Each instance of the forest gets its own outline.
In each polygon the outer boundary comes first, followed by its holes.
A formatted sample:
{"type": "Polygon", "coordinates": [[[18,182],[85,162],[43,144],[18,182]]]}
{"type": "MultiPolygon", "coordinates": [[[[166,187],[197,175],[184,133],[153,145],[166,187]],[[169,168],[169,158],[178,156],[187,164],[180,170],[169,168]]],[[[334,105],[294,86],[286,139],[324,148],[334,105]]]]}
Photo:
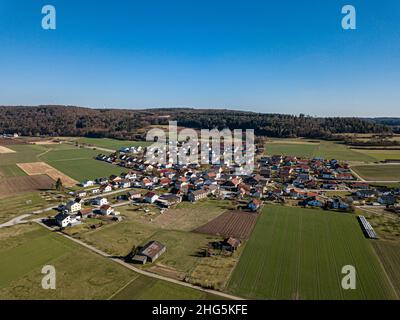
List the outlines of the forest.
{"type": "Polygon", "coordinates": [[[382,133],[389,134],[393,131],[389,125],[368,119],[341,117],[313,117],[301,114],[297,115],[262,113],[221,109],[202,109],[180,108],[150,109],[96,109],[71,106],[57,106],[48,105],[44,106],[0,106],[0,134],[9,134],[16,133],[26,136],[71,136],[108,137],[120,139],[143,139],[145,133],[143,129],[151,125],[164,125],[173,120],[178,121],[178,126],[200,129],[226,128],[233,129],[254,129],[257,136],[264,136],[288,138],[299,137],[332,139],[337,133],[382,133]]]}

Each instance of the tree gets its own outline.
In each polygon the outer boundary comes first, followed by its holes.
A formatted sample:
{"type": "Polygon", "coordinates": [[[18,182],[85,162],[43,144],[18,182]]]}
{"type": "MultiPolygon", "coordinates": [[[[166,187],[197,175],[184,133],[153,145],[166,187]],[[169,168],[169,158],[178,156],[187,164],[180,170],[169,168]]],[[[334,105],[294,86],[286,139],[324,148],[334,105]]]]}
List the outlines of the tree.
{"type": "Polygon", "coordinates": [[[58,178],[55,184],[55,187],[57,191],[59,191],[63,190],[63,186],[62,182],[60,178],[58,178]]]}

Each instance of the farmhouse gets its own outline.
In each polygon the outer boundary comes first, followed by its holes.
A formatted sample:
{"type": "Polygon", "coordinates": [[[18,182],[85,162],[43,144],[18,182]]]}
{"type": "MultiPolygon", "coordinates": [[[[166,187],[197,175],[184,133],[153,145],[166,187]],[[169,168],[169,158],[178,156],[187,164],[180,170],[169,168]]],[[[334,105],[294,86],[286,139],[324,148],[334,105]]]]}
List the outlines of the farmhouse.
{"type": "Polygon", "coordinates": [[[108,185],[103,185],[100,187],[100,191],[104,193],[107,192],[111,192],[112,190],[112,185],[110,184],[106,184],[108,185]]]}
{"type": "Polygon", "coordinates": [[[65,207],[69,212],[76,212],[80,210],[81,208],[81,203],[73,201],[74,200],[72,200],[68,202],[65,207]]]}

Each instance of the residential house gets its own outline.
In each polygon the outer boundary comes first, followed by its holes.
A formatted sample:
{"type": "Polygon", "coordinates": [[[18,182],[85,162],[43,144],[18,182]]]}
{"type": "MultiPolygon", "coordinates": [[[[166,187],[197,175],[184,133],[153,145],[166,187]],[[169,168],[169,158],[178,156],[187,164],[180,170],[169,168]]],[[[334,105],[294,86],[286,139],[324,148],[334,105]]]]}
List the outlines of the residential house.
{"type": "Polygon", "coordinates": [[[70,201],[66,204],[65,209],[69,211],[70,212],[76,212],[80,210],[81,208],[81,203],[76,202],[72,200],[70,201]]]}
{"type": "Polygon", "coordinates": [[[198,189],[200,190],[191,191],[188,195],[188,197],[189,201],[194,202],[199,200],[202,199],[206,198],[208,195],[208,191],[205,189],[198,189]]]}
{"type": "Polygon", "coordinates": [[[257,211],[260,207],[262,203],[262,201],[258,199],[252,199],[248,204],[248,209],[250,209],[252,211],[257,211]]]}
{"type": "Polygon", "coordinates": [[[106,204],[105,204],[100,207],[100,213],[104,215],[109,215],[113,213],[114,211],[114,210],[110,205],[106,204]]]}
{"type": "Polygon", "coordinates": [[[143,199],[145,203],[146,202],[149,203],[153,203],[158,199],[158,195],[153,192],[149,192],[145,194],[143,199]]]}
{"type": "Polygon", "coordinates": [[[92,202],[94,205],[101,206],[107,204],[108,204],[108,202],[107,198],[103,197],[96,197],[96,198],[92,200],[92,202]]]}
{"type": "Polygon", "coordinates": [[[63,228],[64,228],[68,226],[71,226],[80,222],[80,216],[76,215],[71,215],[63,213],[60,213],[55,216],[56,224],[63,228]]]}

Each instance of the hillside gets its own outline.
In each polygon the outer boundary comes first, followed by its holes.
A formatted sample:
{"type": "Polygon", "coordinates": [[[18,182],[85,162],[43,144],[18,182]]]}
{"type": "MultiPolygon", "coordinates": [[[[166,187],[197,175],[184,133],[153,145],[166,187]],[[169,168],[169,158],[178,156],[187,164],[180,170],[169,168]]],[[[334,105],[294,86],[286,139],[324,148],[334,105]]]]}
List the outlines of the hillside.
{"type": "Polygon", "coordinates": [[[333,134],[342,133],[386,133],[391,132],[390,126],[357,118],[319,118],[302,115],[298,116],[281,114],[255,113],[251,112],[216,109],[175,109],[171,108],[167,109],[126,110],[120,109],[94,109],[71,106],[38,106],[34,107],[22,106],[1,106],[0,111],[0,133],[17,133],[30,136],[39,135],[62,136],[80,136],[126,138],[140,138],[143,133],[142,129],[150,125],[168,124],[169,120],[177,120],[179,125],[194,128],[206,128],[255,129],[256,134],[274,137],[289,137],[330,138],[333,134]]]}

